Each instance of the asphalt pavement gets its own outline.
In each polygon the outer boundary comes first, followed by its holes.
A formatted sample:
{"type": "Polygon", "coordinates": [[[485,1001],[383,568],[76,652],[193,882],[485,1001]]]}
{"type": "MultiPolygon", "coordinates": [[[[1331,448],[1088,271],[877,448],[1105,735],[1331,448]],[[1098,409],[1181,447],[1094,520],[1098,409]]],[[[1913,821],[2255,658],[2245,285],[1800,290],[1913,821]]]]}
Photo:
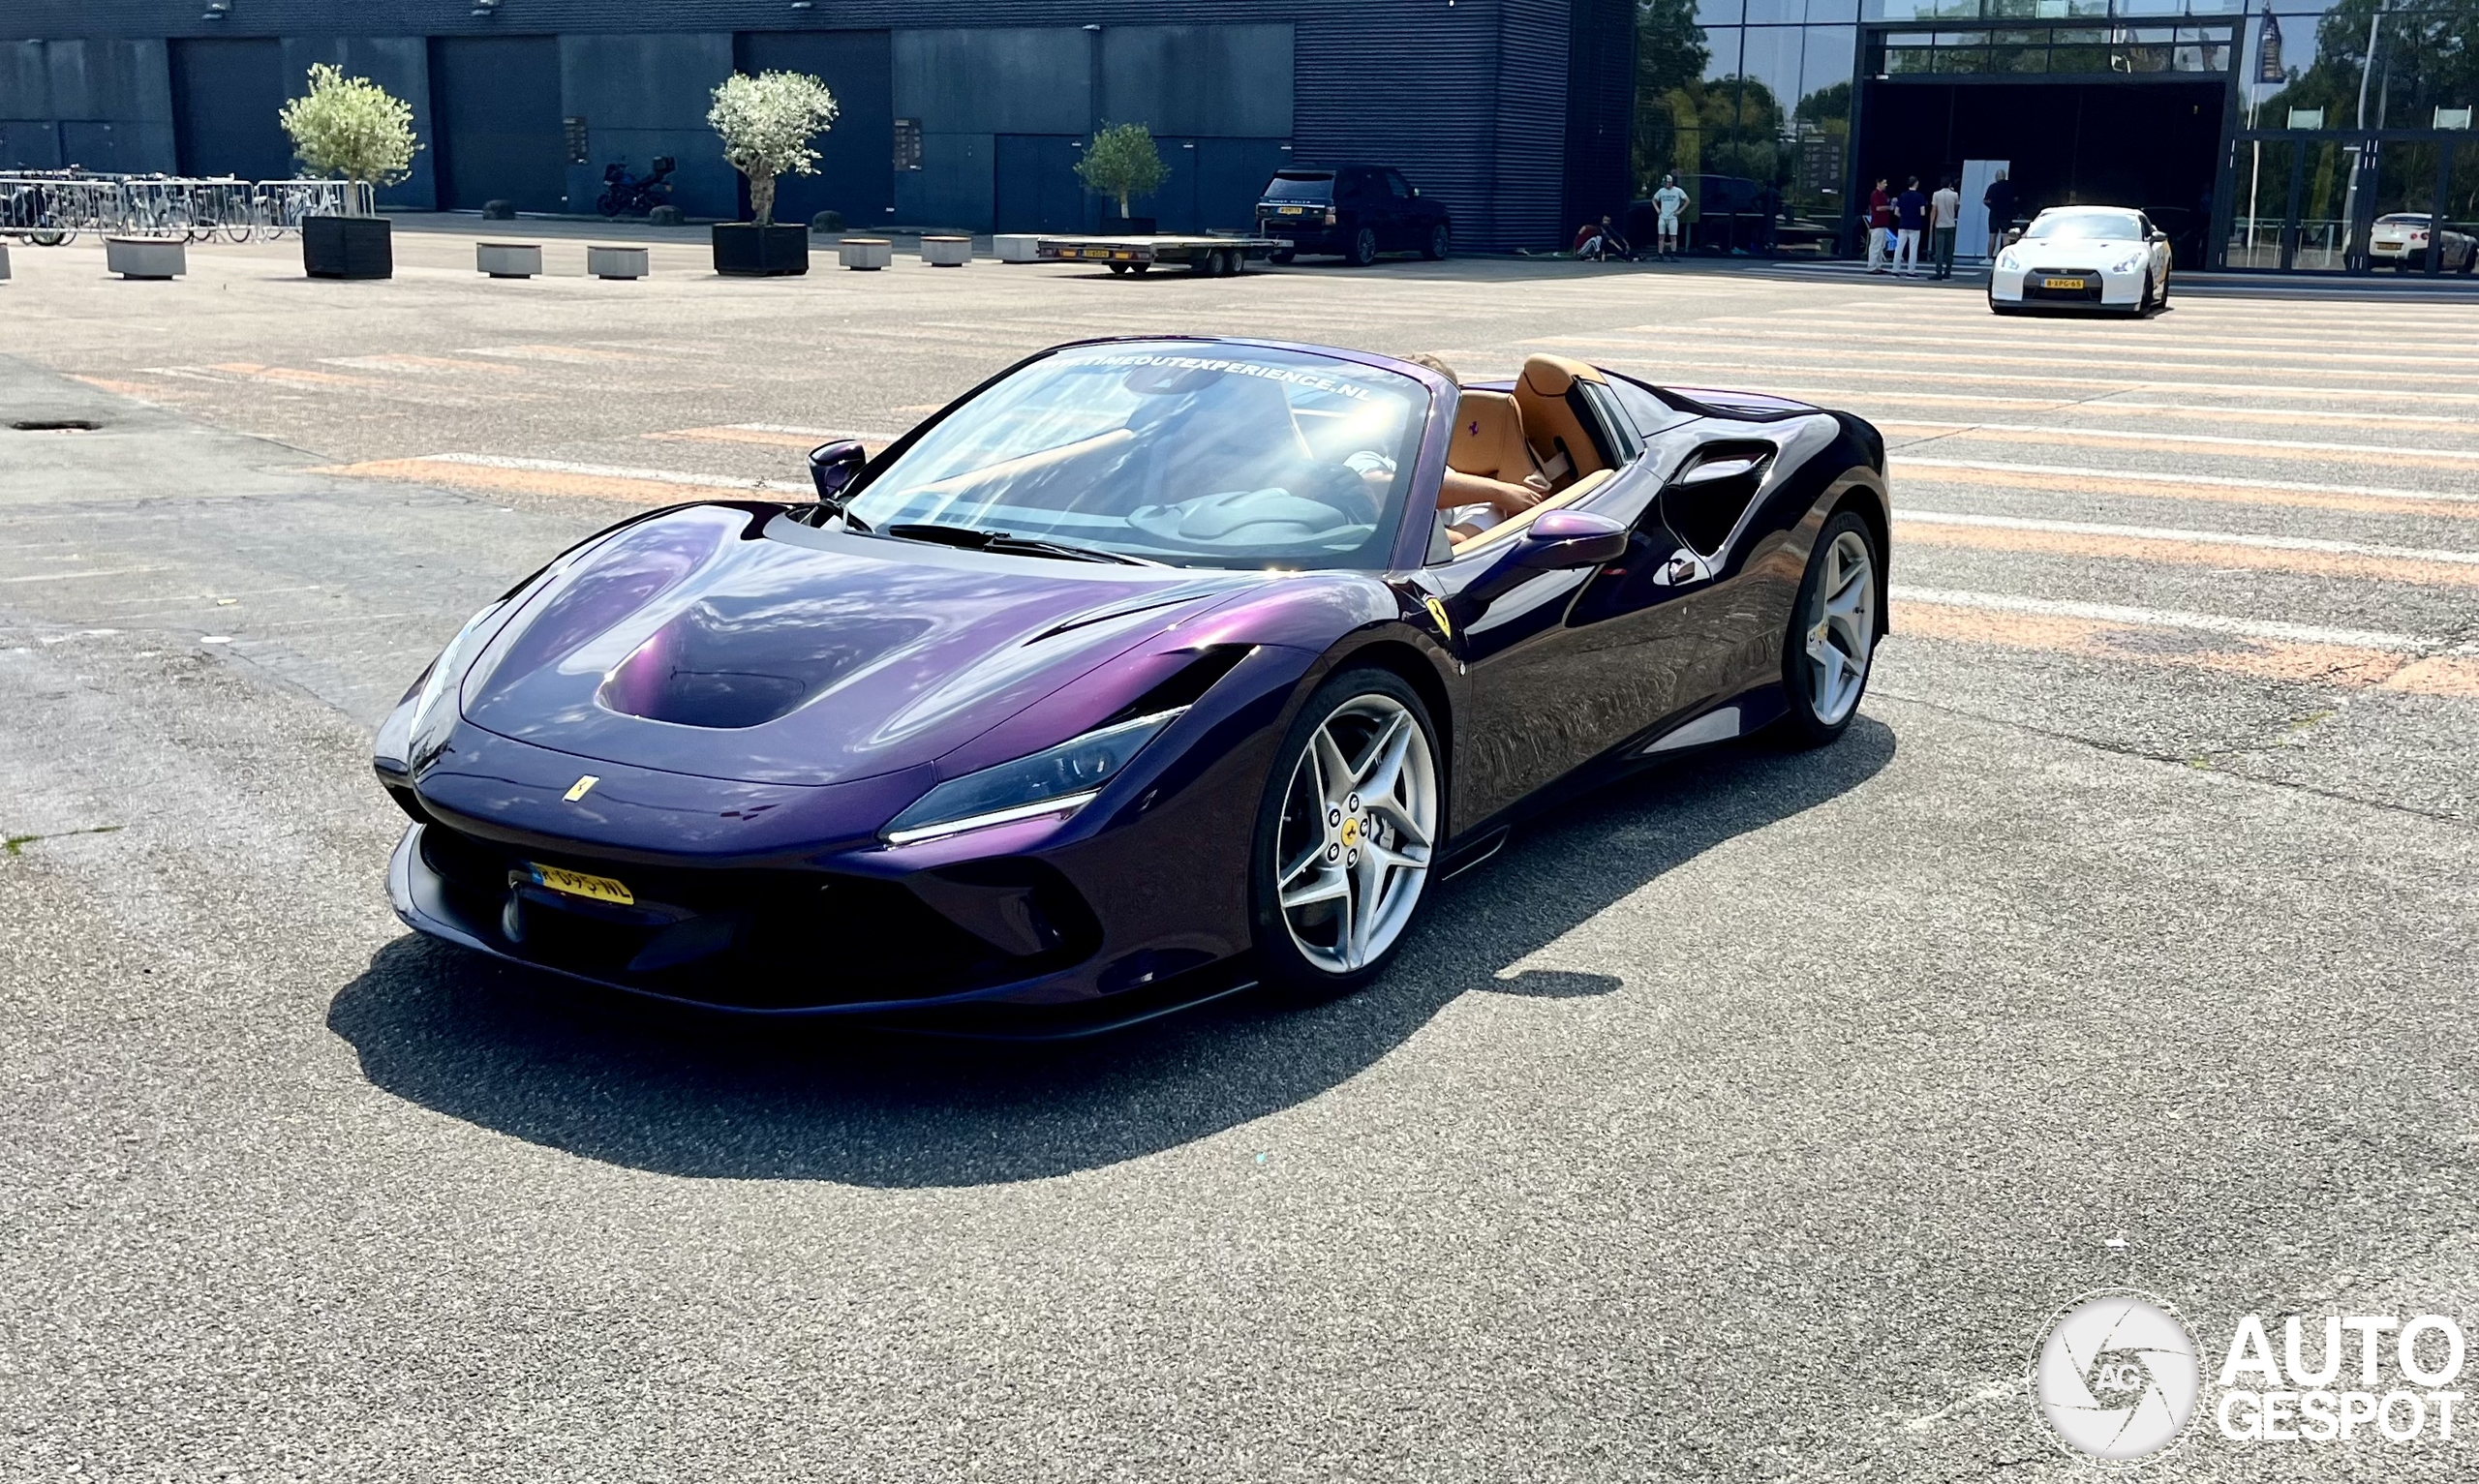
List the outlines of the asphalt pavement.
{"type": "MultiPolygon", "coordinates": [[[[473,223],[405,225],[389,284],[310,283],[291,244],[197,247],[179,283],[109,280],[99,248],[18,249],[0,313],[0,1477],[13,1479],[1943,1479],[2084,1477],[2036,1424],[2023,1379],[2043,1318],[2081,1291],[2126,1284],[2167,1298],[2205,1335],[2209,1374],[2241,1314],[2447,1314],[2479,1339],[2479,1090],[2471,1072],[2479,853],[2479,303],[2219,288],[2142,321],[1991,318],[1974,285],[1682,267],[1474,260],[1136,280],[1031,264],[719,281],[693,236],[657,237],[652,280],[585,279],[578,232],[540,230],[555,277],[500,283],[472,272],[473,223]],[[638,1013],[407,935],[385,907],[382,872],[402,822],[368,775],[369,732],[464,617],[573,538],[652,501],[806,485],[800,451],[827,432],[882,439],[1032,348],[1085,334],[1223,331],[1439,354],[1478,378],[1547,349],[1673,384],[1770,389],[1861,411],[1893,445],[1895,621],[1860,721],[1825,752],[1739,743],[1561,808],[1439,893],[1397,966],[1364,993],[1308,1009],[1240,1000],[1095,1043],[1030,1048],[719,1028],[638,1013]]],[[[2479,1442],[2230,1443],[2205,1422],[2145,1476],[2212,1480],[2464,1478],[2479,1442]]]]}

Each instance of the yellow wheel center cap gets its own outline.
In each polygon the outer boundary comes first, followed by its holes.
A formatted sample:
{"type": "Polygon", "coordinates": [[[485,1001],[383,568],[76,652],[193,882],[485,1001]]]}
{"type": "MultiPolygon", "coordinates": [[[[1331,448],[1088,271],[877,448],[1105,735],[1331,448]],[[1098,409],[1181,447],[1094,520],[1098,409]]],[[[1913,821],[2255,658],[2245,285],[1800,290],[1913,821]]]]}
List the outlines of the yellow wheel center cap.
{"type": "Polygon", "coordinates": [[[1357,818],[1347,818],[1341,827],[1340,837],[1341,843],[1347,847],[1356,846],[1359,842],[1361,832],[1360,823],[1357,818]]]}

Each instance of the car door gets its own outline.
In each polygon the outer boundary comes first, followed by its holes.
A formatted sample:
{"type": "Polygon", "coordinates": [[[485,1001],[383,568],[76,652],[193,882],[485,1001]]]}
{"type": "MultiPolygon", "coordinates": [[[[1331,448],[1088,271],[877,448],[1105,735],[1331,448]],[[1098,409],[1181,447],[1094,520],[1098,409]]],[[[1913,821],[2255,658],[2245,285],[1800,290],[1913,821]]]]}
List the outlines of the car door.
{"type": "Polygon", "coordinates": [[[1425,226],[1419,208],[1421,204],[1409,184],[1399,171],[1390,168],[1381,172],[1387,191],[1392,239],[1388,246],[1400,250],[1414,250],[1424,246],[1425,226]]]}
{"type": "Polygon", "coordinates": [[[1628,616],[1614,605],[1579,603],[1597,583],[1629,573],[1665,554],[1662,524],[1640,525],[1658,488],[1632,430],[1604,417],[1619,464],[1612,476],[1571,508],[1602,513],[1637,529],[1627,558],[1610,567],[1523,574],[1519,569],[1521,534],[1482,543],[1418,574],[1421,595],[1437,597],[1467,683],[1457,723],[1454,813],[1458,829],[1479,823],[1599,755],[1646,724],[1668,688],[1659,676],[1643,674],[1637,650],[1650,636],[1642,625],[1616,621],[1628,616]]]}

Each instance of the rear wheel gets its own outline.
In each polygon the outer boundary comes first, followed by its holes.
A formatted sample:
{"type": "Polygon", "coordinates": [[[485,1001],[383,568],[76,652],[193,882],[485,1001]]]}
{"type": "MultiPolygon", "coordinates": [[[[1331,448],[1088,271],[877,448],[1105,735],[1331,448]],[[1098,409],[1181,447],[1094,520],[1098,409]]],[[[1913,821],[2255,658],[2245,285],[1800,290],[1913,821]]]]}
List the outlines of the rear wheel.
{"type": "Polygon", "coordinates": [[[1332,677],[1316,690],[1289,732],[1261,804],[1250,870],[1255,943],[1261,975],[1270,984],[1314,996],[1350,991],[1374,979],[1398,948],[1422,904],[1443,815],[1444,785],[1431,720],[1416,690],[1391,670],[1362,669],[1332,677]]]}
{"type": "Polygon", "coordinates": [[[1116,276],[1123,276],[1128,272],[1129,264],[1114,262],[1108,265],[1111,273],[1116,276]]]}
{"type": "Polygon", "coordinates": [[[1432,228],[1422,256],[1430,260],[1442,260],[1449,256],[1451,245],[1451,234],[1447,225],[1439,224],[1432,228]]]}
{"type": "Polygon", "coordinates": [[[1372,227],[1362,227],[1353,235],[1345,255],[1346,259],[1352,266],[1364,267],[1374,263],[1378,253],[1377,235],[1372,227]]]}
{"type": "Polygon", "coordinates": [[[1784,681],[1789,704],[1786,727],[1804,745],[1821,745],[1839,739],[1855,714],[1869,676],[1882,600],[1876,548],[1868,526],[1856,512],[1846,510],[1826,522],[1803,579],[1785,645],[1784,681]]]}

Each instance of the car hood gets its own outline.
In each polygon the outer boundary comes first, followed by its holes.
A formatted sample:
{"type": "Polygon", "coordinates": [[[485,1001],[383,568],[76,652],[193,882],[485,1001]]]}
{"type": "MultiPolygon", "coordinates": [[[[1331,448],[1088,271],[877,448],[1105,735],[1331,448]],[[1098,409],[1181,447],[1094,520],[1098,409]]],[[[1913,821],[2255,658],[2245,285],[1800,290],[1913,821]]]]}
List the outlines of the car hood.
{"type": "Polygon", "coordinates": [[[2043,268],[2059,267],[2099,269],[2112,266],[2129,257],[2144,254],[2146,244],[2123,239],[2072,238],[2045,238],[2017,242],[2011,250],[2026,266],[2043,268]]]}
{"type": "Polygon", "coordinates": [[[884,773],[934,760],[1149,636],[1270,579],[1267,573],[1154,568],[984,554],[811,529],[765,511],[704,504],[629,525],[583,549],[528,594],[466,673],[458,695],[466,720],[495,734],[583,757],[651,769],[764,783],[825,784],[884,773]]]}

